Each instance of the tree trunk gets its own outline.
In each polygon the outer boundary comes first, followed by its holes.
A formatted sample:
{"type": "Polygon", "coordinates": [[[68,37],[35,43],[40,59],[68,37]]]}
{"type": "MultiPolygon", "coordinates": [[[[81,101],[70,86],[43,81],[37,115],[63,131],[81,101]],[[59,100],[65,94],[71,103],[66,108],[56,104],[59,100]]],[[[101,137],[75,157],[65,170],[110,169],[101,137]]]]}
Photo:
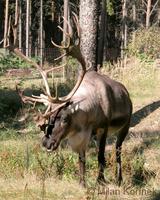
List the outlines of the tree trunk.
{"type": "Polygon", "coordinates": [[[30,0],[29,7],[29,52],[28,50],[30,58],[32,55],[32,46],[33,48],[32,41],[31,29],[32,25],[32,16],[31,18],[32,12],[32,7],[31,2],[33,1],[30,0]]]}
{"type": "Polygon", "coordinates": [[[16,0],[15,9],[15,21],[13,30],[14,40],[14,45],[17,46],[18,44],[17,45],[18,39],[17,37],[18,33],[18,19],[19,21],[18,17],[19,19],[18,9],[19,7],[18,0],[16,0]]]}
{"type": "Polygon", "coordinates": [[[42,68],[43,62],[43,0],[40,0],[40,52],[41,64],[40,62],[42,68]]]}
{"type": "Polygon", "coordinates": [[[133,14],[133,38],[132,39],[134,45],[135,43],[135,39],[136,35],[135,30],[136,32],[136,4],[135,0],[133,0],[132,10],[133,14]]]}
{"type": "MultiPolygon", "coordinates": [[[[69,5],[69,0],[64,0],[64,17],[67,21],[68,19],[69,5]]],[[[64,28],[63,37],[63,41],[65,44],[66,40],[66,34],[64,34],[68,32],[68,26],[65,20],[63,22],[63,30],[64,28]]]]}
{"type": "Polygon", "coordinates": [[[127,0],[123,0],[122,5],[122,37],[121,52],[121,58],[124,59],[125,50],[127,46],[127,0]]]}
{"type": "Polygon", "coordinates": [[[102,0],[101,16],[100,22],[99,35],[98,43],[97,54],[97,67],[98,69],[102,67],[103,63],[104,49],[105,34],[106,28],[106,0],[102,0]]]}
{"type": "Polygon", "coordinates": [[[21,0],[19,0],[19,36],[18,34],[19,40],[18,38],[19,44],[19,48],[22,52],[22,5],[21,0]]]}
{"type": "Polygon", "coordinates": [[[80,0],[80,19],[81,37],[81,49],[82,55],[83,55],[88,66],[90,66],[92,69],[97,70],[97,58],[96,54],[97,50],[97,38],[98,20],[98,0],[80,0]]]}
{"type": "Polygon", "coordinates": [[[158,7],[158,12],[157,10],[158,14],[158,25],[160,28],[160,4],[158,7]]]}
{"type": "Polygon", "coordinates": [[[53,22],[55,17],[55,13],[53,12],[55,12],[54,7],[55,5],[53,0],[51,3],[51,8],[52,6],[51,10],[52,22],[53,22]]]}
{"type": "Polygon", "coordinates": [[[1,38],[4,38],[4,24],[3,26],[4,20],[3,18],[4,14],[4,10],[3,3],[4,2],[0,1],[0,10],[2,11],[0,17],[0,28],[1,26],[0,33],[0,47],[2,47],[3,41],[2,43],[3,39],[1,38]]]}
{"type": "Polygon", "coordinates": [[[148,0],[147,2],[147,6],[146,19],[146,28],[149,28],[150,26],[150,18],[151,8],[152,0],[148,0]]]}
{"type": "Polygon", "coordinates": [[[5,48],[7,45],[7,40],[8,26],[8,8],[9,0],[6,0],[5,11],[5,17],[4,30],[4,44],[3,42],[5,48]]]}
{"type": "Polygon", "coordinates": [[[27,0],[26,3],[26,55],[28,58],[29,54],[29,26],[30,28],[29,22],[30,16],[29,18],[30,12],[29,14],[30,4],[30,0],[27,0]]]}
{"type": "MultiPolygon", "coordinates": [[[[67,20],[69,20],[69,0],[64,0],[64,18],[67,20]]],[[[65,33],[69,32],[68,31],[68,26],[66,21],[64,19],[63,24],[63,30],[64,28],[63,37],[63,43],[66,44],[67,40],[66,42],[67,38],[65,33]]],[[[63,79],[64,81],[66,77],[68,79],[67,67],[63,67],[63,79]]],[[[63,62],[66,62],[66,56],[63,57],[63,62]]]]}

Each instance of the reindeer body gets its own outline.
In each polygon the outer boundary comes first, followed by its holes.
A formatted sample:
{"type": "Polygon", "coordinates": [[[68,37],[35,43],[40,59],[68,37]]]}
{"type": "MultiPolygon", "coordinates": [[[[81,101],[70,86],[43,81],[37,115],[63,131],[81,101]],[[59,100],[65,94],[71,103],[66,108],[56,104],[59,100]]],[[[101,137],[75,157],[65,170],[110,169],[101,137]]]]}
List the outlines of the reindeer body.
{"type": "Polygon", "coordinates": [[[107,135],[118,134],[121,129],[128,123],[130,118],[132,109],[131,106],[131,102],[127,91],[123,85],[113,80],[106,76],[101,75],[94,71],[90,71],[86,73],[84,78],[80,86],[76,92],[73,96],[70,101],[73,102],[73,105],[71,117],[71,123],[70,128],[67,135],[69,142],[71,146],[74,151],[79,152],[86,149],[90,139],[92,131],[97,132],[97,136],[103,133],[106,128],[107,130],[107,135]]]}
{"type": "Polygon", "coordinates": [[[98,181],[105,181],[103,173],[105,165],[105,158],[104,156],[106,139],[107,135],[116,134],[117,138],[116,146],[117,160],[118,165],[117,168],[118,179],[119,185],[122,178],[121,171],[121,167],[120,152],[121,146],[128,132],[129,126],[132,110],[132,104],[127,91],[122,84],[111,79],[107,76],[99,74],[94,71],[88,71],[85,75],[81,84],[77,90],[68,103],[62,107],[60,109],[56,114],[50,117],[50,123],[52,127],[48,126],[47,132],[42,141],[43,145],[50,151],[56,150],[60,143],[63,138],[68,138],[69,143],[74,151],[75,151],[79,154],[81,177],[81,182],[85,184],[84,178],[85,164],[85,152],[90,141],[93,131],[96,135],[99,146],[98,158],[100,171],[99,172],[98,181]]]}

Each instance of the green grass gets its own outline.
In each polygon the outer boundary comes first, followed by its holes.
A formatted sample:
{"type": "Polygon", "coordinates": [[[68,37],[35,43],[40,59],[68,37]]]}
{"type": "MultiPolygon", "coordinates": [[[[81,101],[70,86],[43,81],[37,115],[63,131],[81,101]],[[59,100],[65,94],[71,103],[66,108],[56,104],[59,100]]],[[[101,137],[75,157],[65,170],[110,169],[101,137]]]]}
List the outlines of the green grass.
{"type": "MultiPolygon", "coordinates": [[[[160,153],[160,142],[159,131],[160,107],[153,111],[148,110],[145,118],[141,120],[137,125],[130,130],[132,134],[123,144],[122,158],[123,172],[123,183],[121,187],[117,187],[115,183],[115,153],[114,144],[106,145],[106,151],[107,166],[105,173],[108,183],[105,187],[99,187],[96,182],[96,178],[98,173],[98,168],[96,148],[91,147],[87,153],[87,164],[86,162],[87,171],[86,175],[87,185],[86,189],[81,188],[78,183],[79,177],[78,162],[78,158],[77,154],[72,152],[71,148],[59,148],[59,150],[51,154],[44,151],[40,144],[42,135],[37,127],[35,127],[31,113],[23,120],[20,119],[28,112],[28,106],[22,108],[18,96],[15,91],[14,80],[9,80],[1,76],[0,79],[0,88],[1,86],[0,100],[1,104],[0,115],[0,199],[5,200],[18,200],[23,199],[27,200],[36,199],[47,199],[90,200],[107,199],[111,200],[120,199],[147,199],[155,200],[160,198],[160,168],[159,170],[160,161],[159,157],[160,153]]],[[[134,111],[135,111],[155,101],[159,100],[160,95],[159,92],[160,87],[159,85],[160,77],[159,72],[151,65],[134,61],[134,63],[129,63],[125,69],[120,67],[108,71],[107,67],[102,70],[115,79],[119,80],[125,84],[129,91],[134,104],[134,111]]],[[[32,91],[39,91],[42,85],[40,79],[31,81],[27,80],[23,80],[22,88],[33,88],[29,91],[30,95],[32,91]]],[[[62,82],[59,88],[63,95],[66,91],[66,85],[62,82]]],[[[73,83],[67,83],[67,90],[71,89],[73,83]]]]}
{"type": "Polygon", "coordinates": [[[155,68],[155,66],[151,63],[140,62],[139,60],[135,59],[130,61],[130,59],[127,63],[127,65],[125,68],[118,64],[113,67],[112,65],[108,71],[109,67],[107,63],[102,70],[102,72],[107,74],[114,79],[118,80],[124,84],[127,88],[129,92],[134,103],[134,105],[140,103],[145,103],[152,98],[154,98],[158,97],[158,92],[160,88],[160,85],[158,84],[160,80],[159,69],[155,68]]]}
{"type": "MultiPolygon", "coordinates": [[[[66,195],[72,195],[78,199],[82,199],[83,196],[88,194],[91,200],[94,194],[98,200],[105,196],[105,194],[100,194],[105,189],[99,189],[96,183],[96,178],[98,171],[98,165],[96,155],[95,148],[90,149],[87,154],[87,172],[86,177],[88,186],[86,191],[78,186],[78,156],[69,149],[59,149],[59,151],[49,155],[47,152],[43,151],[39,144],[40,141],[38,137],[25,137],[21,137],[13,139],[4,140],[0,142],[0,161],[1,165],[0,172],[0,185],[5,183],[5,187],[0,187],[0,199],[3,199],[6,195],[10,199],[19,199],[23,198],[25,194],[30,199],[33,197],[39,199],[44,191],[45,199],[53,198],[58,199],[65,199],[66,195]],[[9,189],[5,191],[6,186],[9,189]],[[56,186],[57,190],[54,190],[56,186]]],[[[123,171],[124,182],[121,188],[116,187],[114,175],[115,173],[115,156],[114,145],[109,145],[109,149],[106,156],[107,160],[107,168],[105,172],[109,184],[105,187],[114,190],[121,190],[121,194],[127,185],[131,185],[132,189],[136,190],[152,188],[158,191],[159,187],[158,177],[158,171],[154,171],[155,166],[158,170],[158,165],[160,161],[157,153],[160,149],[157,151],[157,146],[160,142],[160,137],[155,141],[150,141],[150,144],[147,144],[148,140],[131,138],[130,140],[125,142],[122,155],[123,171]],[[151,156],[155,164],[154,168],[150,167],[149,168],[151,156]],[[145,154],[150,150],[151,151],[149,157],[145,154]],[[153,182],[157,185],[152,186],[153,182]]]]}

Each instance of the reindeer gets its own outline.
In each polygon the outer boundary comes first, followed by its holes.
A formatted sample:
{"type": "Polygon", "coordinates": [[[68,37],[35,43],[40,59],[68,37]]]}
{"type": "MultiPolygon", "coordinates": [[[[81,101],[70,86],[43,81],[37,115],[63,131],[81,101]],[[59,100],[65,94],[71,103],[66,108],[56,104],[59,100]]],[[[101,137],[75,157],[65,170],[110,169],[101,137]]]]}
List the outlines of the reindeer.
{"type": "MultiPolygon", "coordinates": [[[[77,82],[71,92],[67,96],[61,97],[53,97],[51,94],[47,78],[47,74],[54,69],[44,70],[41,66],[34,62],[24,55],[14,46],[9,47],[15,54],[31,64],[39,71],[42,76],[47,94],[42,94],[39,96],[34,96],[30,97],[24,96],[22,92],[18,91],[24,103],[37,103],[35,102],[44,103],[47,107],[45,113],[37,117],[38,126],[44,131],[44,135],[42,139],[42,145],[50,152],[55,151],[58,147],[60,143],[64,138],[68,138],[68,141],[73,150],[79,154],[80,182],[85,187],[85,154],[92,135],[95,134],[98,145],[98,155],[99,173],[97,179],[99,183],[105,183],[104,171],[105,167],[105,149],[107,136],[115,134],[117,138],[116,143],[116,160],[117,164],[116,175],[118,185],[120,185],[122,180],[121,153],[121,146],[128,132],[132,110],[132,104],[127,89],[120,83],[111,79],[107,76],[91,70],[87,68],[88,64],[80,50],[80,38],[78,44],[73,38],[73,30],[69,27],[70,32],[66,33],[68,40],[67,44],[60,46],[56,45],[52,40],[53,45],[66,50],[66,55],[70,55],[77,59],[81,65],[82,69],[79,75],[77,82]]],[[[76,15],[74,15],[74,21],[76,25],[78,37],[80,37],[80,29],[78,23],[78,19],[76,15]]]]}

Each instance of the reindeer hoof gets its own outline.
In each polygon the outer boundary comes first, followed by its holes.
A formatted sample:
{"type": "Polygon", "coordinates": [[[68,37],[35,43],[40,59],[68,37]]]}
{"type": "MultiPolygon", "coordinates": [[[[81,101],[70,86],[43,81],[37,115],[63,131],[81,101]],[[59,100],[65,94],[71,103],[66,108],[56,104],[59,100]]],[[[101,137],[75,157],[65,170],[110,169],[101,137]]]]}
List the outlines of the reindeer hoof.
{"type": "Polygon", "coordinates": [[[107,182],[104,176],[98,176],[97,180],[98,184],[102,185],[106,185],[107,183],[107,182]]]}
{"type": "Polygon", "coordinates": [[[80,183],[79,183],[81,187],[86,188],[86,184],[85,181],[80,181],[80,183]]]}
{"type": "Polygon", "coordinates": [[[117,185],[120,187],[122,183],[122,177],[118,177],[116,183],[117,181],[117,185]]]}

